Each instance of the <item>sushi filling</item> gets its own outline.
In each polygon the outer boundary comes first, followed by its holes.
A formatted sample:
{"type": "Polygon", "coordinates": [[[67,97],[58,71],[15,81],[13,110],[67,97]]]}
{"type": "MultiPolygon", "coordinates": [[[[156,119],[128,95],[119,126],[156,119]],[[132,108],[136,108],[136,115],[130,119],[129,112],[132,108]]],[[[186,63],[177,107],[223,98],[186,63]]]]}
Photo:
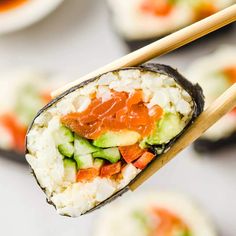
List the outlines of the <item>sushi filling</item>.
{"type": "Polygon", "coordinates": [[[130,231],[134,231],[132,233],[136,235],[155,236],[153,235],[164,236],[191,236],[193,235],[190,229],[184,220],[168,209],[158,206],[153,205],[149,204],[151,205],[146,207],[140,206],[135,209],[130,209],[126,210],[122,209],[117,211],[124,214],[122,217],[120,214],[120,218],[114,219],[113,225],[114,228],[110,227],[106,230],[100,229],[98,235],[114,235],[115,227],[119,227],[119,235],[129,235],[130,231]],[[118,222],[123,220],[123,216],[126,222],[129,222],[128,228],[120,229],[118,222]],[[102,232],[107,230],[107,233],[102,232]]]}
{"type": "Polygon", "coordinates": [[[192,118],[194,107],[194,102],[189,94],[169,76],[150,71],[143,71],[135,69],[128,69],[115,72],[110,72],[103,75],[94,81],[70,93],[45,110],[36,118],[32,127],[27,136],[27,145],[28,153],[26,157],[33,170],[40,185],[45,191],[49,200],[53,203],[60,214],[76,217],[86,212],[129,184],[137,175],[143,169],[154,159],[156,155],[164,150],[164,146],[180,133],[186,126],[192,118]]]}
{"type": "Polygon", "coordinates": [[[160,208],[154,206],[150,206],[150,209],[144,209],[147,211],[141,212],[137,211],[133,213],[133,217],[137,220],[141,221],[143,219],[144,226],[147,232],[149,233],[146,235],[153,235],[164,236],[168,235],[172,236],[179,235],[185,235],[190,236],[192,235],[190,231],[190,230],[186,224],[182,219],[166,209],[160,208]]]}

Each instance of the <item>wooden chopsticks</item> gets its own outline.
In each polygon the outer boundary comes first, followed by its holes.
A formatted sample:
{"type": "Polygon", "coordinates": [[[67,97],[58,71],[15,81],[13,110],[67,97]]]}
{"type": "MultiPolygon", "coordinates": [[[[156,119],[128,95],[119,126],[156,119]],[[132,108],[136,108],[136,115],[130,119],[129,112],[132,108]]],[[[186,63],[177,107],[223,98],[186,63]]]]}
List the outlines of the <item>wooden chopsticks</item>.
{"type": "Polygon", "coordinates": [[[193,24],[176,32],[165,37],[149,45],[120,58],[109,64],[70,83],[52,92],[52,97],[55,97],[74,86],[88,79],[92,78],[109,71],[125,67],[134,66],[141,64],[161,55],[163,55],[174,50],[195,40],[216,30],[235,21],[236,21],[236,4],[233,5],[211,16],[193,24]]]}
{"type": "MultiPolygon", "coordinates": [[[[158,56],[163,55],[191,42],[220,28],[235,21],[236,21],[236,3],[234,5],[211,16],[191,25],[153,43],[147,46],[125,56],[95,71],[84,76],[79,79],[60,88],[52,93],[52,96],[55,97],[74,86],[88,79],[92,78],[109,71],[130,66],[135,66],[143,63],[158,56]]],[[[185,132],[170,149],[170,150],[158,158],[129,186],[131,190],[135,190],[138,187],[158,170],[166,164],[180,152],[202,135],[205,131],[236,106],[236,84],[234,84],[207,109],[198,117],[194,124],[189,127],[185,132]]]]}
{"type": "Polygon", "coordinates": [[[134,190],[150,177],[157,171],[166,164],[172,159],[180,152],[202,135],[202,134],[222,117],[230,111],[236,106],[236,83],[227,90],[199,116],[195,122],[194,122],[168,151],[155,160],[153,162],[145,171],[141,172],[141,175],[129,186],[131,190],[134,190]]]}

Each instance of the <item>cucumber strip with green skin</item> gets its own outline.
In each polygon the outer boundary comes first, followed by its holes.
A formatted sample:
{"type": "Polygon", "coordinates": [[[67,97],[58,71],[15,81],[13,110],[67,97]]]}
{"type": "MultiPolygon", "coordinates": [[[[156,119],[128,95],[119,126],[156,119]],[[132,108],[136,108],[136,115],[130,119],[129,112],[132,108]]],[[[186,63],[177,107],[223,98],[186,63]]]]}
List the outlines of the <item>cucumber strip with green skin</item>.
{"type": "Polygon", "coordinates": [[[148,218],[142,211],[138,210],[137,210],[132,213],[132,217],[141,224],[143,229],[146,230],[148,230],[150,228],[148,218]]]}
{"type": "Polygon", "coordinates": [[[72,157],[74,153],[74,147],[72,143],[74,140],[74,136],[72,132],[66,127],[65,126],[61,126],[58,130],[53,133],[53,137],[58,149],[58,150],[63,156],[68,157],[72,157]]]}
{"type": "Polygon", "coordinates": [[[94,140],[93,145],[97,146],[98,147],[105,148],[121,146],[127,146],[132,145],[138,142],[141,136],[140,135],[140,134],[134,131],[126,130],[122,130],[118,132],[110,131],[109,131],[101,135],[98,139],[94,140]]]}
{"type": "Polygon", "coordinates": [[[60,130],[55,131],[53,134],[54,139],[56,144],[58,145],[63,144],[70,143],[74,141],[74,136],[72,131],[66,127],[65,126],[62,126],[58,129],[60,130]]]}
{"type": "Polygon", "coordinates": [[[65,159],[63,160],[64,166],[64,179],[69,182],[75,182],[76,180],[76,172],[77,174],[76,164],[74,160],[72,159],[65,159]]]}
{"type": "Polygon", "coordinates": [[[191,233],[189,231],[185,230],[184,231],[180,231],[175,233],[174,235],[177,236],[191,236],[191,233]]]}
{"type": "Polygon", "coordinates": [[[95,158],[100,158],[105,159],[112,163],[116,163],[119,159],[120,161],[121,156],[119,151],[117,147],[112,148],[102,149],[100,151],[96,152],[95,152],[91,155],[95,158]]]}
{"type": "Polygon", "coordinates": [[[99,169],[100,168],[104,165],[104,160],[102,159],[96,158],[94,161],[93,165],[94,167],[99,169]]]}
{"type": "Polygon", "coordinates": [[[75,135],[74,143],[75,151],[75,155],[78,156],[83,155],[90,154],[94,152],[99,151],[100,149],[92,145],[88,140],[77,135],[75,135]]]}
{"type": "Polygon", "coordinates": [[[74,158],[77,164],[78,169],[84,169],[93,167],[93,158],[91,154],[86,154],[84,155],[75,155],[74,158]]]}
{"type": "Polygon", "coordinates": [[[58,145],[58,149],[60,153],[66,157],[72,158],[71,157],[73,156],[74,152],[74,147],[73,143],[64,143],[66,144],[62,144],[58,145]]]}

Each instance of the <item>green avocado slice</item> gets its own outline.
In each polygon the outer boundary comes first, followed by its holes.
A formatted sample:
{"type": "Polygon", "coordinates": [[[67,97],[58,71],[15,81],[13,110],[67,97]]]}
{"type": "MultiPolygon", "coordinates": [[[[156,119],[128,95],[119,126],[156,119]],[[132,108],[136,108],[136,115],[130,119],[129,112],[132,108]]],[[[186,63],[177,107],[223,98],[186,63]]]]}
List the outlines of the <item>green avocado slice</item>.
{"type": "Polygon", "coordinates": [[[145,142],[146,143],[150,145],[159,145],[167,143],[173,138],[179,134],[184,128],[185,126],[184,122],[182,122],[179,114],[175,113],[166,113],[162,119],[158,122],[157,123],[156,127],[152,135],[148,137],[144,140],[145,142]]]}
{"type": "Polygon", "coordinates": [[[138,142],[141,136],[140,135],[140,134],[134,131],[126,130],[122,130],[117,132],[113,131],[109,131],[101,135],[98,139],[94,140],[93,145],[97,146],[98,147],[105,148],[121,146],[127,146],[132,145],[138,142]]]}

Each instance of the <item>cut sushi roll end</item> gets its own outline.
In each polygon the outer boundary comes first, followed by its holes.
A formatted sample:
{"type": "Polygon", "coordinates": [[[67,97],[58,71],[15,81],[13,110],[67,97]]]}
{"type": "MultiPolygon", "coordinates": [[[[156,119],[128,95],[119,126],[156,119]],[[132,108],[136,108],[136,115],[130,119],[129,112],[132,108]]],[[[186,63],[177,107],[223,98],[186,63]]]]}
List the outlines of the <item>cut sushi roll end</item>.
{"type": "Polygon", "coordinates": [[[27,134],[27,151],[26,158],[30,165],[40,186],[45,192],[49,201],[54,205],[60,214],[75,217],[91,210],[105,201],[125,190],[129,183],[159,155],[165,151],[180,135],[188,125],[190,125],[203,109],[203,95],[199,86],[191,84],[176,71],[168,66],[153,64],[138,67],[123,69],[107,73],[78,85],[54,100],[39,112],[27,134]]]}
{"type": "Polygon", "coordinates": [[[26,163],[24,158],[25,146],[25,138],[27,130],[38,110],[51,101],[50,91],[61,84],[62,80],[53,80],[52,77],[44,73],[28,68],[19,68],[8,71],[1,71],[0,80],[0,89],[1,87],[0,97],[0,154],[8,159],[24,163],[26,163]]]}
{"type": "Polygon", "coordinates": [[[112,0],[107,0],[109,6],[111,10],[113,22],[117,30],[127,42],[140,42],[145,40],[158,38],[173,32],[177,30],[209,16],[235,3],[235,0],[229,0],[225,1],[219,0],[203,0],[185,1],[177,0],[173,1],[167,0],[118,0],[120,1],[112,0]]]}
{"type": "MultiPolygon", "coordinates": [[[[236,54],[236,48],[232,46],[224,46],[212,54],[200,59],[199,59],[192,63],[187,72],[188,75],[192,75],[191,77],[192,81],[200,84],[203,89],[204,94],[206,98],[206,107],[208,106],[233,84],[236,83],[236,64],[235,60],[236,54]]],[[[194,145],[196,151],[202,153],[208,152],[212,152],[216,151],[225,146],[228,146],[236,143],[236,108],[235,108],[221,119],[214,125],[209,129],[196,141],[194,145]]]]}
{"type": "Polygon", "coordinates": [[[213,225],[206,214],[199,209],[191,200],[182,194],[169,192],[144,192],[142,193],[138,193],[134,196],[130,196],[120,200],[108,206],[98,215],[93,232],[93,236],[113,236],[117,235],[122,236],[127,236],[131,235],[140,236],[148,236],[152,235],[165,236],[197,236],[201,235],[208,236],[216,236],[217,234],[213,225]]]}

